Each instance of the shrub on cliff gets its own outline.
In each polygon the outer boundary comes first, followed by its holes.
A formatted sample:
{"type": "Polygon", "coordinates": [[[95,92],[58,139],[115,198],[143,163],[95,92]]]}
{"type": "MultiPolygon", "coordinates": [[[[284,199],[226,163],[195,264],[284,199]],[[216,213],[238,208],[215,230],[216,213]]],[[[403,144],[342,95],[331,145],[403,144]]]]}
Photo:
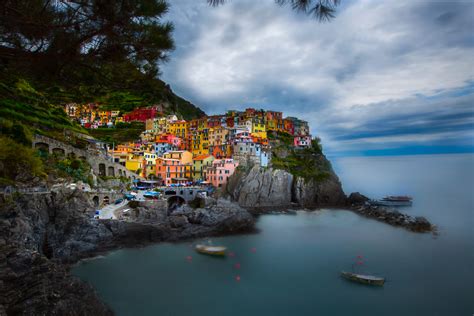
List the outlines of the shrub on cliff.
{"type": "MultiPolygon", "coordinates": [[[[323,181],[327,179],[330,175],[331,170],[331,166],[328,160],[324,156],[322,152],[322,147],[319,138],[312,139],[312,146],[304,149],[296,149],[286,140],[281,141],[278,145],[272,148],[272,166],[273,168],[287,171],[295,176],[303,178],[306,180],[323,181]]],[[[279,140],[281,135],[277,135],[279,140]]]]}
{"type": "Polygon", "coordinates": [[[27,181],[37,177],[45,177],[44,167],[42,161],[33,149],[23,145],[6,136],[0,135],[0,183],[9,184],[16,181],[27,181]]]}

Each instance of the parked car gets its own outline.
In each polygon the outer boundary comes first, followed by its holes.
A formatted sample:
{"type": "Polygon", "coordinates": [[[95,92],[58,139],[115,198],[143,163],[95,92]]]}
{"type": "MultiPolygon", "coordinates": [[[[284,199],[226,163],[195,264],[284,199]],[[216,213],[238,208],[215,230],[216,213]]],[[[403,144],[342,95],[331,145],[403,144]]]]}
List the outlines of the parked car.
{"type": "Polygon", "coordinates": [[[135,200],[136,196],[137,195],[130,194],[126,194],[124,195],[125,199],[126,199],[130,201],[133,200],[135,200]]]}
{"type": "Polygon", "coordinates": [[[118,199],[117,199],[114,204],[116,205],[121,203],[125,200],[122,198],[118,199]]]}

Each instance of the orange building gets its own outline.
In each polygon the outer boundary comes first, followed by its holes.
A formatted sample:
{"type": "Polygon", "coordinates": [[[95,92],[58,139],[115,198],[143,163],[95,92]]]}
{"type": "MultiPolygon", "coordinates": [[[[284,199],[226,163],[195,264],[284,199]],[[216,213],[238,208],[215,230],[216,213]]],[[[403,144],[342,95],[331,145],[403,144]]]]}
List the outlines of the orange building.
{"type": "Polygon", "coordinates": [[[181,183],[191,181],[192,177],[192,169],[193,165],[192,156],[191,152],[185,151],[171,151],[166,153],[165,153],[163,157],[158,157],[156,160],[156,177],[163,180],[165,183],[165,185],[169,185],[173,183],[181,183]]]}

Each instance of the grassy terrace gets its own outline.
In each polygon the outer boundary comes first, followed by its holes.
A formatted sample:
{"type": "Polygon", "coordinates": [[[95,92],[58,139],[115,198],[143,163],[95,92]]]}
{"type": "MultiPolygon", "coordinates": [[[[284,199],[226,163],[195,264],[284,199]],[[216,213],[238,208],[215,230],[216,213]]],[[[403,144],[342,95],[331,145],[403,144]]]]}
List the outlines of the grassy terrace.
{"type": "Polygon", "coordinates": [[[112,143],[112,142],[119,143],[124,143],[136,140],[140,138],[140,134],[146,129],[144,123],[138,122],[133,122],[131,123],[118,123],[116,127],[112,128],[106,128],[90,129],[89,134],[94,137],[105,142],[112,143]]]}
{"type": "Polygon", "coordinates": [[[64,130],[66,130],[83,133],[87,133],[87,131],[77,124],[70,121],[65,114],[63,108],[55,105],[49,104],[43,94],[36,91],[25,81],[21,80],[13,86],[0,83],[0,93],[2,96],[0,99],[0,133],[7,135],[21,143],[26,144],[30,143],[33,134],[37,133],[61,139],[64,138],[64,130]]]}

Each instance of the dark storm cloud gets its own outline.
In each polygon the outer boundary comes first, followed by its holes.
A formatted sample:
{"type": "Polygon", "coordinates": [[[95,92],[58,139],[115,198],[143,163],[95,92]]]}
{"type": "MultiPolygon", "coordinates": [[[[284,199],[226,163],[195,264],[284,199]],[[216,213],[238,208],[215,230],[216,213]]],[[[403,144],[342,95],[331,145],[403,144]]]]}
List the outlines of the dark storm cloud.
{"type": "Polygon", "coordinates": [[[242,109],[250,106],[284,111],[285,114],[303,117],[312,123],[313,132],[322,137],[329,152],[343,152],[355,146],[382,147],[392,144],[411,146],[441,142],[469,144],[468,139],[472,137],[474,64],[474,3],[469,1],[348,1],[340,8],[337,18],[329,23],[319,24],[307,17],[275,5],[273,1],[234,0],[219,8],[209,8],[204,1],[173,0],[169,19],[175,23],[176,50],[171,56],[171,62],[163,67],[163,78],[170,83],[176,92],[200,106],[208,113],[218,113],[230,108],[242,109]]]}

